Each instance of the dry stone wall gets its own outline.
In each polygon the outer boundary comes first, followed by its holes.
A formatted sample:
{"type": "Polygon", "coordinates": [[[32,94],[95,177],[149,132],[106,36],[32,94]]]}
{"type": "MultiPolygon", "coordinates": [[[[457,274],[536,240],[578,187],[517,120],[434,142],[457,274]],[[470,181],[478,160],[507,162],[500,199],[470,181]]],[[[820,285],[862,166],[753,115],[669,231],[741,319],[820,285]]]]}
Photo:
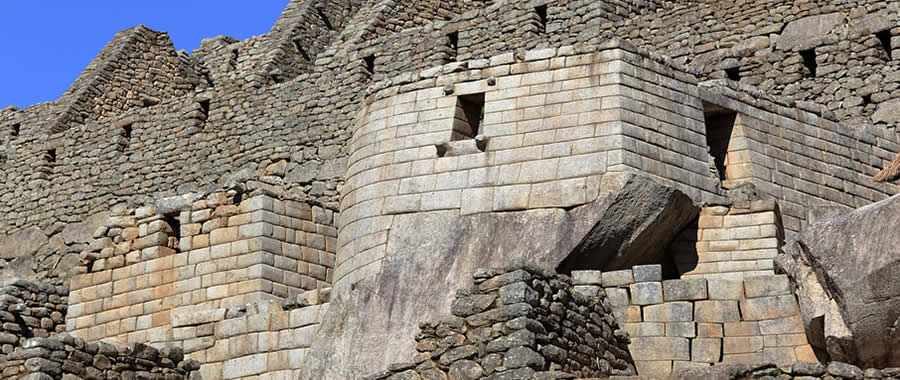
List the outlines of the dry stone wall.
{"type": "Polygon", "coordinates": [[[611,305],[599,286],[573,286],[569,278],[525,266],[521,268],[497,269],[480,269],[473,274],[475,287],[459,292],[451,308],[453,316],[438,322],[420,324],[421,331],[416,337],[417,353],[411,362],[397,363],[385,371],[364,378],[373,380],[415,378],[489,379],[506,379],[594,377],[635,374],[632,359],[625,347],[628,341],[611,313],[611,305]]]}

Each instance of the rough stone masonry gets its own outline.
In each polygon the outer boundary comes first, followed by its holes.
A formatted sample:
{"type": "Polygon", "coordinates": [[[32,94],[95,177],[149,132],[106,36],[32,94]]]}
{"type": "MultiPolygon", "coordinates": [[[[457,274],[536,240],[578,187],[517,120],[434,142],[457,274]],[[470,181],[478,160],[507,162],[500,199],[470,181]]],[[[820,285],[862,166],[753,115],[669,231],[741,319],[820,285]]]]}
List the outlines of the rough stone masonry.
{"type": "Polygon", "coordinates": [[[896,275],[900,254],[894,245],[900,141],[900,1],[844,0],[683,1],[559,0],[505,1],[291,0],[268,33],[242,41],[224,35],[208,39],[194,52],[176,51],[167,34],[140,25],[117,33],[60,99],[21,109],[0,109],[0,213],[0,364],[4,378],[41,379],[137,378],[142,379],[546,379],[597,376],[659,378],[890,378],[897,375],[898,316],[896,275]]]}

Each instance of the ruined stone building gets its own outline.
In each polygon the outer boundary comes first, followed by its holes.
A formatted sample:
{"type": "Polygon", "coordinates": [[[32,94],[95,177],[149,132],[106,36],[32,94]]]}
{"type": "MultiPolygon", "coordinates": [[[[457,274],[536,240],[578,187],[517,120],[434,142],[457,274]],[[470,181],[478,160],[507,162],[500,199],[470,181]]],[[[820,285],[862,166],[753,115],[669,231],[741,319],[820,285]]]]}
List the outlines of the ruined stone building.
{"type": "Polygon", "coordinates": [[[167,34],[140,25],[117,33],[59,100],[0,112],[0,234],[0,321],[0,377],[7,379],[360,379],[777,378],[898,378],[900,363],[900,155],[900,1],[848,0],[672,1],[648,0],[420,1],[291,1],[269,33],[242,41],[224,36],[207,39],[195,52],[176,51],[167,34]]]}

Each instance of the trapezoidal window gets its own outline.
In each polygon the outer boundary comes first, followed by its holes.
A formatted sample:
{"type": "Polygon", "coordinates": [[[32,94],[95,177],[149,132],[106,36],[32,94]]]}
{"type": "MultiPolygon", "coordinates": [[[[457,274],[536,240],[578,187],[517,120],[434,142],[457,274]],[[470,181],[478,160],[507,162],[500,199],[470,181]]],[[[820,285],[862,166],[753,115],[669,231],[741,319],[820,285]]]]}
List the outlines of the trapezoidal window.
{"type": "Polygon", "coordinates": [[[815,77],[817,68],[815,49],[809,49],[807,50],[803,50],[799,52],[802,58],[804,65],[808,71],[806,76],[811,77],[815,77]]]}
{"type": "Polygon", "coordinates": [[[15,137],[19,135],[21,127],[21,124],[19,123],[15,123],[13,124],[10,132],[11,136],[15,137]]]}
{"type": "Polygon", "coordinates": [[[126,151],[132,137],[133,126],[132,128],[132,123],[125,123],[120,126],[119,135],[121,137],[120,141],[119,146],[120,151],[126,151]]]}
{"type": "Polygon", "coordinates": [[[882,48],[887,55],[887,59],[890,60],[892,59],[892,46],[891,41],[892,37],[890,29],[875,33],[880,43],[882,48]]]}
{"type": "Polygon", "coordinates": [[[180,248],[181,228],[179,219],[178,214],[168,214],[170,215],[165,215],[164,220],[168,228],[166,230],[164,225],[164,231],[167,235],[167,247],[172,249],[176,252],[180,252],[180,248]]]}
{"type": "Polygon", "coordinates": [[[544,34],[542,33],[546,33],[548,20],[547,5],[545,4],[534,8],[535,13],[538,19],[538,32],[544,34]]]}
{"type": "Polygon", "coordinates": [[[308,62],[312,60],[309,54],[303,48],[299,40],[295,39],[293,42],[294,47],[304,60],[308,62]]]}
{"type": "Polygon", "coordinates": [[[474,139],[479,134],[481,125],[484,118],[484,108],[485,100],[484,93],[477,93],[479,94],[463,95],[457,97],[456,107],[453,124],[453,129],[451,137],[451,141],[470,139],[474,139]]]}
{"type": "Polygon", "coordinates": [[[456,61],[458,56],[459,32],[453,32],[447,35],[448,42],[447,40],[448,54],[448,61],[456,61]]]}
{"type": "Polygon", "coordinates": [[[734,81],[740,81],[741,77],[740,67],[732,67],[734,68],[725,69],[725,73],[727,78],[734,81]]]}
{"type": "Polygon", "coordinates": [[[375,61],[376,57],[374,55],[370,55],[363,58],[363,71],[367,80],[371,81],[374,75],[375,71],[375,61]]]}
{"type": "Polygon", "coordinates": [[[729,148],[737,116],[736,112],[720,106],[707,103],[704,103],[704,113],[706,128],[706,136],[710,154],[715,164],[716,174],[724,186],[729,178],[728,166],[732,164],[729,160],[729,148]]]}

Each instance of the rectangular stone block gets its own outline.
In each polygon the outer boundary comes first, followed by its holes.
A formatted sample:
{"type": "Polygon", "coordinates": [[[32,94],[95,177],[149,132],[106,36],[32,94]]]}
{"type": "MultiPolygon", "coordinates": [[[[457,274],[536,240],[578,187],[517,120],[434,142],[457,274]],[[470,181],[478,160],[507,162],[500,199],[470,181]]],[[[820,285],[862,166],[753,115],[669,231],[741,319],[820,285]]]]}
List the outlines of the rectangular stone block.
{"type": "Polygon", "coordinates": [[[631,339],[631,344],[629,344],[629,350],[634,358],[639,358],[643,360],[690,360],[690,349],[689,340],[685,338],[675,337],[636,337],[631,339]]]}
{"type": "Polygon", "coordinates": [[[762,336],[738,337],[726,337],[724,339],[722,354],[751,353],[763,351],[764,345],[764,340],[762,336]]]}
{"type": "Polygon", "coordinates": [[[717,363],[721,358],[722,342],[722,338],[697,338],[692,340],[691,345],[691,360],[695,362],[713,363],[717,363]]]}
{"type": "Polygon", "coordinates": [[[696,308],[695,313],[695,319],[699,322],[718,322],[741,321],[741,315],[738,308],[738,301],[729,301],[709,300],[707,301],[697,301],[695,304],[696,308]]]}
{"type": "Polygon", "coordinates": [[[782,296],[762,297],[758,298],[746,299],[740,301],[740,310],[745,320],[757,320],[781,318],[795,315],[799,315],[799,307],[793,295],[780,295],[782,296]]]}
{"type": "Polygon", "coordinates": [[[738,300],[743,298],[743,281],[737,280],[708,279],[708,287],[709,299],[714,300],[738,300]]]}
{"type": "Polygon", "coordinates": [[[757,336],[761,335],[759,323],[754,321],[747,321],[743,322],[725,322],[724,327],[725,336],[731,337],[732,336],[757,336]]]}
{"type": "Polygon", "coordinates": [[[611,287],[629,285],[634,283],[633,273],[631,269],[617,271],[603,272],[601,278],[603,288],[604,287],[611,287]]]}
{"type": "Polygon", "coordinates": [[[646,378],[667,379],[672,370],[672,360],[635,360],[635,366],[638,373],[642,378],[646,378]]]}
{"type": "Polygon", "coordinates": [[[638,322],[636,323],[623,323],[622,325],[624,329],[628,333],[630,337],[661,337],[666,335],[666,328],[665,323],[657,322],[638,322]]]}
{"type": "Polygon", "coordinates": [[[602,283],[601,279],[602,273],[601,271],[589,270],[573,270],[571,274],[572,280],[573,285],[601,285],[602,283]]]}
{"type": "Polygon", "coordinates": [[[638,265],[632,267],[632,271],[634,275],[634,282],[641,282],[662,281],[662,270],[661,265],[655,264],[653,265],[638,265]]]}
{"type": "Polygon", "coordinates": [[[772,276],[763,276],[746,278],[744,281],[744,288],[746,297],[751,298],[771,296],[786,295],[791,294],[791,287],[787,275],[776,275],[772,276]]]}
{"type": "Polygon", "coordinates": [[[803,333],[805,332],[801,315],[796,315],[788,317],[766,320],[762,320],[758,321],[760,333],[764,335],[784,334],[803,333]]]}
{"type": "Polygon", "coordinates": [[[630,290],[632,298],[632,304],[639,305],[651,305],[663,303],[662,290],[662,286],[660,282],[639,282],[630,285],[630,290]]]}
{"type": "Polygon", "coordinates": [[[696,336],[695,323],[693,322],[670,322],[666,324],[666,336],[675,337],[679,337],[692,338],[696,336]]]}
{"type": "Polygon", "coordinates": [[[626,306],[624,307],[617,307],[613,308],[613,314],[617,322],[621,323],[630,322],[641,322],[641,306],[626,306]]]}
{"type": "Polygon", "coordinates": [[[697,337],[724,337],[723,329],[723,325],[719,323],[697,323],[697,337]]]}
{"type": "Polygon", "coordinates": [[[688,322],[692,321],[694,316],[693,309],[693,304],[690,302],[667,302],[659,305],[645,306],[643,309],[643,313],[644,321],[665,322],[688,322]]]}
{"type": "Polygon", "coordinates": [[[663,281],[663,293],[665,301],[700,300],[707,298],[707,280],[702,278],[698,278],[696,279],[680,279],[663,281]]]}
{"type": "Polygon", "coordinates": [[[630,304],[628,290],[624,288],[606,288],[605,291],[610,302],[611,306],[626,306],[630,304]]]}

